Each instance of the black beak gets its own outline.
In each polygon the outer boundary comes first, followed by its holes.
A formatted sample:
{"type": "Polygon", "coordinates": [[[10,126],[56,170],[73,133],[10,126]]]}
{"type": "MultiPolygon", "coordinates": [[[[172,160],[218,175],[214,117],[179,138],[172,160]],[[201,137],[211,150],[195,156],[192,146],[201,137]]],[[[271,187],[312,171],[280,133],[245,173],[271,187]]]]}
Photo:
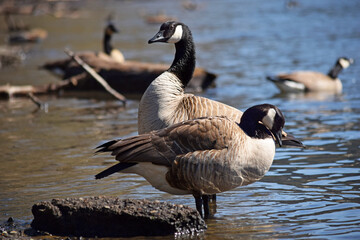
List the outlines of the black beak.
{"type": "Polygon", "coordinates": [[[275,140],[279,145],[281,148],[282,144],[282,131],[277,131],[279,132],[274,133],[275,140]]]}
{"type": "Polygon", "coordinates": [[[106,34],[108,35],[112,35],[114,33],[118,33],[119,32],[116,28],[112,26],[113,27],[110,27],[106,28],[106,34]]]}
{"type": "Polygon", "coordinates": [[[300,140],[296,138],[292,135],[291,134],[287,134],[287,135],[282,137],[282,142],[284,146],[291,146],[305,148],[305,146],[300,140]]]}
{"type": "Polygon", "coordinates": [[[162,30],[160,31],[152,38],[148,41],[148,45],[149,44],[157,42],[165,42],[166,40],[166,39],[163,34],[164,34],[164,31],[162,30]]]}

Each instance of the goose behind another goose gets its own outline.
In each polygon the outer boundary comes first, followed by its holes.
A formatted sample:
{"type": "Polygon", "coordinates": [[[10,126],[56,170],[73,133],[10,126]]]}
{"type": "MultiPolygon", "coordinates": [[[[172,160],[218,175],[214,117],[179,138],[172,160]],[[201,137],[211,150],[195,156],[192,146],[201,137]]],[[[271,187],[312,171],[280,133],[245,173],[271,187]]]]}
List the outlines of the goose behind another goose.
{"type": "Polygon", "coordinates": [[[334,66],[327,75],[319,72],[307,71],[299,71],[291,73],[279,74],[276,76],[267,76],[267,79],[273,82],[281,91],[286,92],[313,91],[318,91],[340,93],[342,92],[342,85],[341,81],[338,77],[338,74],[344,69],[348,68],[354,61],[353,59],[344,57],[339,57],[334,66]]]}
{"type": "MultiPolygon", "coordinates": [[[[282,146],[282,131],[285,121],[284,116],[278,108],[269,104],[263,104],[252,107],[245,111],[239,124],[226,117],[213,117],[194,119],[175,124],[169,127],[148,133],[120,140],[110,141],[98,147],[98,152],[110,152],[120,162],[96,175],[96,180],[108,176],[116,172],[135,173],[142,176],[153,186],[159,190],[178,195],[190,194],[194,196],[197,210],[202,214],[202,197],[230,190],[236,187],[246,185],[259,180],[264,176],[271,166],[275,153],[275,142],[282,146]]],[[[205,218],[209,216],[205,210],[205,218]]]]}
{"type": "Polygon", "coordinates": [[[116,61],[120,63],[122,63],[126,60],[125,59],[122,53],[117,49],[113,48],[113,47],[111,44],[111,39],[113,34],[119,32],[115,26],[110,21],[106,27],[104,32],[103,45],[103,49],[106,54],[116,61]]]}
{"type": "MultiPolygon", "coordinates": [[[[153,38],[149,40],[149,43],[162,42],[175,44],[176,51],[174,59],[169,69],[156,78],[149,86],[143,95],[139,104],[138,119],[138,131],[140,134],[167,127],[173,124],[183,121],[202,117],[219,116],[226,116],[239,124],[243,112],[239,110],[223,103],[206,98],[185,93],[184,89],[192,78],[195,66],[195,48],[191,32],[187,25],[179,22],[170,21],[162,24],[159,31],[153,38]]],[[[284,132],[283,135],[283,145],[303,146],[302,144],[284,132]]]]}

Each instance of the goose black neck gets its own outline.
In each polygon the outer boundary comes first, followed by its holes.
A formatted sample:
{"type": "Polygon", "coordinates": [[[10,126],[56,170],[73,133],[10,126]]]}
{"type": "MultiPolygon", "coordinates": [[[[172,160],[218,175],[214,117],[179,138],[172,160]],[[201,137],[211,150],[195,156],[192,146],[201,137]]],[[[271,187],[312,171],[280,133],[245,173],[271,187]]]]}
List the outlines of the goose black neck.
{"type": "Polygon", "coordinates": [[[190,31],[187,31],[185,36],[182,40],[175,44],[176,50],[175,57],[173,62],[168,71],[176,75],[181,81],[183,85],[183,87],[186,87],[189,82],[192,78],[195,67],[196,62],[195,53],[195,47],[193,41],[192,35],[191,35],[190,31]]]}
{"type": "Polygon", "coordinates": [[[335,79],[337,78],[339,74],[342,70],[343,69],[341,65],[337,62],[331,70],[329,71],[328,76],[331,78],[335,79]]]}
{"type": "Polygon", "coordinates": [[[111,35],[106,33],[105,33],[103,41],[103,47],[104,51],[106,54],[110,54],[113,48],[110,43],[111,37],[111,35]]]}

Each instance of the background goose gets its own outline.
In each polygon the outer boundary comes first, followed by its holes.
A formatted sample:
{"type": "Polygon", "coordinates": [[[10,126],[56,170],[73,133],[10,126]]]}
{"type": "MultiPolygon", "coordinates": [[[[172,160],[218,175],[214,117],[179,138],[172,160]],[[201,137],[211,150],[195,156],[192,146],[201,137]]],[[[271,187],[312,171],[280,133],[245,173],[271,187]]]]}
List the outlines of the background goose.
{"type": "Polygon", "coordinates": [[[119,50],[112,47],[111,42],[112,35],[119,32],[113,24],[114,23],[109,22],[105,29],[104,33],[103,44],[103,49],[106,54],[116,61],[122,63],[126,60],[125,59],[123,55],[119,50]]]}
{"type": "Polygon", "coordinates": [[[341,81],[338,77],[338,74],[344,69],[348,68],[354,61],[353,59],[344,57],[339,57],[334,66],[327,75],[318,72],[306,71],[301,71],[285,74],[280,74],[276,76],[267,76],[267,79],[273,82],[280,90],[285,92],[310,91],[325,91],[329,92],[342,93],[342,85],[341,81]]]}
{"type": "MultiPolygon", "coordinates": [[[[185,87],[192,78],[195,66],[195,48],[191,32],[187,25],[179,22],[170,21],[162,24],[159,31],[153,38],[149,40],[149,43],[162,42],[175,44],[176,51],[174,59],[169,69],[156,78],[149,86],[143,95],[139,104],[138,119],[138,130],[139,134],[150,132],[150,131],[164,128],[179,122],[202,117],[219,116],[226,116],[233,121],[239,123],[243,113],[239,110],[226,104],[191,94],[186,94],[184,91],[185,87]]],[[[284,132],[283,135],[283,145],[303,146],[301,142],[284,132]]],[[[204,202],[207,202],[208,199],[205,195],[204,202]]],[[[214,201],[216,196],[211,196],[214,201]]]]}
{"type": "MultiPolygon", "coordinates": [[[[110,141],[98,147],[98,152],[110,152],[120,162],[96,175],[96,180],[120,171],[126,173],[135,173],[141,175],[153,186],[159,190],[177,195],[190,194],[194,196],[197,210],[202,214],[202,196],[219,193],[260,180],[270,168],[275,154],[275,140],[281,147],[282,143],[282,131],[285,121],[283,114],[277,107],[267,104],[252,107],[245,111],[239,124],[226,117],[209,117],[185,121],[160,130],[120,140],[110,141]]],[[[209,209],[208,202],[204,200],[204,214],[206,219],[209,215],[209,209]]]]}

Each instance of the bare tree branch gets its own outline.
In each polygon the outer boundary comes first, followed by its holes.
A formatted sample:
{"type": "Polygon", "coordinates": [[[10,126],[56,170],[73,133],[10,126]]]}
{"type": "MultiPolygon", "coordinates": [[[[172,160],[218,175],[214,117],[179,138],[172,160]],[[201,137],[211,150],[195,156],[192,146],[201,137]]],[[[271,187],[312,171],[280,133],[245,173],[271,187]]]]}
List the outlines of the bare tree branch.
{"type": "Polygon", "coordinates": [[[81,66],[82,66],[85,71],[87,72],[97,81],[104,87],[104,89],[114,96],[116,98],[121,101],[125,106],[126,102],[126,98],[123,95],[119,93],[110,86],[100,75],[87,64],[73,52],[71,50],[67,49],[64,49],[65,53],[71,57],[73,59],[81,66]]]}

